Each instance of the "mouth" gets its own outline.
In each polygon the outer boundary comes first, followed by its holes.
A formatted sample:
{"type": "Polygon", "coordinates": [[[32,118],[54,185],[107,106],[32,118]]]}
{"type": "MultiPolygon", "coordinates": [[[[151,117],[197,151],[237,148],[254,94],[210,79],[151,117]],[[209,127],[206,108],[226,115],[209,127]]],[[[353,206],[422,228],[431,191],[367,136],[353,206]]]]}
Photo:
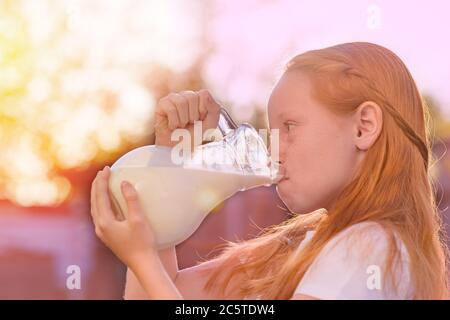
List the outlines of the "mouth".
{"type": "Polygon", "coordinates": [[[289,178],[287,176],[283,176],[278,182],[277,184],[279,184],[283,182],[284,181],[289,180],[289,178]]]}
{"type": "Polygon", "coordinates": [[[278,183],[281,183],[283,181],[288,180],[288,178],[286,174],[286,170],[284,166],[282,165],[281,164],[278,168],[278,174],[279,174],[281,178],[278,181],[278,183]]]}
{"type": "Polygon", "coordinates": [[[276,183],[274,184],[278,184],[277,185],[283,182],[284,181],[289,180],[289,179],[286,175],[282,174],[284,175],[280,175],[276,183]]]}

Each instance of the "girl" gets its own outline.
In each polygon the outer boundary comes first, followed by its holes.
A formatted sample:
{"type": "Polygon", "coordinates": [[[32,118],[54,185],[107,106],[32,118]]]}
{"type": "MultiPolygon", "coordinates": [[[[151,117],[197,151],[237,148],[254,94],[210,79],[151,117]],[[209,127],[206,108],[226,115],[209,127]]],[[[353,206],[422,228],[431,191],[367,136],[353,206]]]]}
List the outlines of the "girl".
{"type": "MultiPolygon", "coordinates": [[[[427,110],[411,75],[400,59],[386,48],[368,43],[348,43],[300,54],[291,60],[272,93],[268,105],[269,129],[279,129],[279,160],[285,176],[277,185],[277,193],[294,216],[282,224],[270,228],[252,240],[229,244],[218,257],[190,268],[178,270],[174,248],[156,252],[153,234],[142,213],[135,190],[129,183],[123,183],[122,190],[128,204],[127,220],[117,221],[110,207],[107,189],[108,167],[98,173],[92,188],[92,214],[97,234],[128,267],[125,298],[178,299],[443,299],[448,297],[445,245],[440,238],[442,229],[430,179],[431,155],[427,124],[427,110]]],[[[219,107],[206,90],[198,92],[185,92],[170,95],[159,102],[155,120],[156,144],[171,146],[170,134],[176,127],[192,129],[193,120],[203,120],[205,130],[217,126],[219,107]]]]}

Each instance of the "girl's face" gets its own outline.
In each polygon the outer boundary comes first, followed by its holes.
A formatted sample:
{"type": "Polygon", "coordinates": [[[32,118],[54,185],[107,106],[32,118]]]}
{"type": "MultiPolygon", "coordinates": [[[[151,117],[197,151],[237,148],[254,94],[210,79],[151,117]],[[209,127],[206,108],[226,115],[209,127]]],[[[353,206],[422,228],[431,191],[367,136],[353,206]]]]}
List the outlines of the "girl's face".
{"type": "Polygon", "coordinates": [[[347,116],[337,115],[313,98],[311,92],[311,83],[306,76],[297,71],[288,71],[282,77],[274,89],[269,100],[268,111],[270,130],[279,129],[279,158],[281,170],[286,177],[277,184],[277,192],[284,203],[291,211],[301,214],[310,212],[320,208],[330,208],[340,191],[350,182],[358,163],[358,150],[354,143],[355,127],[352,123],[351,115],[347,116]]]}

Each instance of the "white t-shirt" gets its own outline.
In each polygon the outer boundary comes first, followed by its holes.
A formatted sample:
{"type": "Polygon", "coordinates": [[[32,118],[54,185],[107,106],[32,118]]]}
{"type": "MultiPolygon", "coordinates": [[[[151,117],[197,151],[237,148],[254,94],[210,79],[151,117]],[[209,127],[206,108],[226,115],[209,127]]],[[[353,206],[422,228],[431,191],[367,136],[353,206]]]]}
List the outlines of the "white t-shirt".
{"type": "MultiPolygon", "coordinates": [[[[409,257],[406,249],[402,241],[396,236],[397,245],[401,252],[399,264],[394,264],[394,275],[398,285],[397,291],[387,282],[386,288],[383,283],[384,267],[388,246],[388,236],[380,224],[373,222],[362,222],[354,225],[344,230],[328,242],[316,258],[298,285],[294,294],[301,294],[323,299],[412,299],[413,293],[410,282],[409,263],[409,257]]],[[[314,235],[314,231],[308,231],[305,238],[300,245],[300,251],[314,235]]]]}

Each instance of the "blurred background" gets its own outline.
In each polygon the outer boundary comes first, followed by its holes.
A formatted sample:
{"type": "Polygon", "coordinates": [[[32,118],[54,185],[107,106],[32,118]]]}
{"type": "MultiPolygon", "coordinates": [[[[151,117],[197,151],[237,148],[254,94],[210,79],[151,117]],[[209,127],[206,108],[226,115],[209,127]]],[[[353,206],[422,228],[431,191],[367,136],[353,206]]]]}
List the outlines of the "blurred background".
{"type": "MultiPolygon", "coordinates": [[[[370,41],[386,46],[398,54],[408,66],[432,109],[435,136],[434,153],[439,160],[432,169],[438,183],[436,196],[447,227],[450,189],[450,158],[446,152],[450,143],[450,46],[448,40],[450,3],[446,1],[376,1],[354,0],[335,1],[259,0],[233,1],[213,0],[0,0],[0,299],[121,299],[126,268],[95,237],[90,216],[90,185],[97,171],[133,148],[153,143],[153,114],[156,101],[171,91],[208,89],[223,103],[238,122],[249,122],[258,128],[266,128],[265,107],[272,88],[287,59],[304,51],[351,41],[370,41]],[[68,289],[66,283],[71,265],[79,266],[81,273],[81,289],[68,289]]],[[[212,257],[223,240],[245,239],[256,235],[260,228],[279,223],[287,218],[273,188],[257,188],[236,195],[223,203],[210,214],[196,233],[177,248],[180,269],[191,266],[201,259],[212,257]]]]}

